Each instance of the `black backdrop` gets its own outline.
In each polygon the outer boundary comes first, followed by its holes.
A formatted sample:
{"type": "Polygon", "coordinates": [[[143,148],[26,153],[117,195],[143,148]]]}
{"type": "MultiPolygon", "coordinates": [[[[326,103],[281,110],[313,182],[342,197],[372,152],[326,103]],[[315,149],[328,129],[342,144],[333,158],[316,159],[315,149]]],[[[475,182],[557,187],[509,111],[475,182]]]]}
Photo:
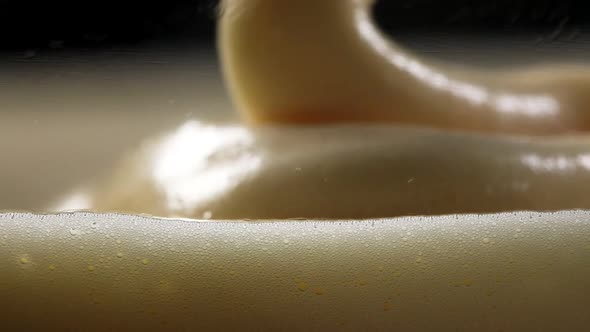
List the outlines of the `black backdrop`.
{"type": "MultiPolygon", "coordinates": [[[[0,49],[42,48],[57,47],[103,47],[123,43],[127,44],[148,41],[190,40],[196,42],[211,43],[214,33],[214,23],[216,1],[194,0],[125,0],[75,1],[49,0],[37,3],[28,1],[0,1],[0,49]]],[[[590,1],[586,0],[380,0],[377,7],[378,20],[383,28],[391,32],[398,30],[461,30],[470,32],[483,31],[500,31],[520,29],[548,30],[576,26],[584,26],[590,23],[590,1]]]]}

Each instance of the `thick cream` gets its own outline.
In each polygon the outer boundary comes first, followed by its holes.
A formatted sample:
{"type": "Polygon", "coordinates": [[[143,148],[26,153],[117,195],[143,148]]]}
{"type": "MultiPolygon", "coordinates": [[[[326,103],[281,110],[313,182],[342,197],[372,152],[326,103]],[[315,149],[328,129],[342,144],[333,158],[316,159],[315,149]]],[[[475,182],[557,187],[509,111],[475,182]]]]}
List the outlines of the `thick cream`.
{"type": "Polygon", "coordinates": [[[193,330],[214,331],[257,331],[266,330],[297,331],[500,331],[585,331],[590,323],[588,290],[590,286],[590,214],[586,212],[563,212],[546,214],[528,213],[385,219],[368,221],[345,220],[336,222],[306,221],[279,221],[264,223],[217,222],[211,223],[115,215],[99,215],[83,213],[54,215],[0,214],[0,321],[4,330],[51,331],[57,330],[96,331],[114,330],[167,331],[193,330]]]}
{"type": "Polygon", "coordinates": [[[232,126],[210,125],[191,120],[173,132],[149,142],[115,169],[112,176],[58,208],[145,213],[158,216],[215,219],[333,218],[362,218],[464,213],[590,208],[590,136],[586,135],[590,72],[587,67],[556,66],[505,73],[459,69],[420,60],[381,35],[369,17],[372,1],[338,0],[225,0],[219,22],[219,45],[226,81],[237,109],[250,121],[232,126]]]}
{"type": "Polygon", "coordinates": [[[146,145],[136,153],[129,155],[107,180],[103,181],[83,199],[91,210],[145,213],[157,216],[226,219],[329,218],[363,218],[437,214],[590,208],[590,140],[583,138],[554,138],[548,139],[486,136],[416,128],[367,125],[349,125],[306,127],[257,127],[207,125],[192,120],[173,132],[146,145]]]}
{"type": "Polygon", "coordinates": [[[590,322],[588,289],[590,285],[589,213],[581,211],[553,213],[520,212],[511,214],[471,215],[466,212],[590,208],[590,145],[587,136],[509,136],[505,133],[555,134],[586,129],[583,112],[586,75],[568,70],[529,71],[492,77],[467,71],[435,70],[391,45],[387,47],[368,19],[366,1],[314,0],[227,0],[221,23],[221,49],[228,81],[238,109],[253,121],[248,125],[221,126],[189,121],[175,131],[151,141],[124,160],[111,175],[86,192],[73,196],[66,207],[207,219],[241,219],[235,222],[207,222],[86,213],[50,215],[0,214],[0,324],[8,330],[311,330],[492,331],[585,330],[590,322]],[[446,216],[361,220],[366,217],[460,213],[446,216]],[[285,220],[293,217],[346,219],[337,221],[285,220]],[[242,222],[247,219],[271,219],[265,222],[242,222]],[[333,124],[353,121],[376,124],[333,124]]]}
{"type": "Polygon", "coordinates": [[[461,130],[542,135],[587,131],[590,127],[589,105],[590,101],[590,69],[586,66],[558,65],[505,72],[459,68],[420,59],[400,47],[380,33],[371,19],[370,11],[373,0],[299,0],[295,1],[257,0],[224,0],[219,25],[219,47],[227,81],[236,106],[253,123],[390,122],[461,130]]]}

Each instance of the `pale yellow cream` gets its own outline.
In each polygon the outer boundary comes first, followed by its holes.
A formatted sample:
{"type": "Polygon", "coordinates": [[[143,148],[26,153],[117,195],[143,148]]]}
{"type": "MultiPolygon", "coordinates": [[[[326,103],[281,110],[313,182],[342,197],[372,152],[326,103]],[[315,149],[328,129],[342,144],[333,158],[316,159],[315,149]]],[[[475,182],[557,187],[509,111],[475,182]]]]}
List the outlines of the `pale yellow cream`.
{"type": "Polygon", "coordinates": [[[128,216],[83,213],[42,216],[27,214],[0,214],[0,321],[4,331],[364,331],[519,331],[586,331],[590,323],[588,290],[590,286],[590,212],[530,213],[403,218],[364,221],[344,220],[336,222],[279,220],[261,223],[217,222],[209,223],[128,216]]]}
{"type": "MultiPolygon", "coordinates": [[[[173,132],[150,141],[123,161],[107,179],[76,195],[58,209],[81,208],[207,219],[280,218],[266,222],[205,222],[84,213],[51,215],[0,214],[0,326],[10,330],[163,330],[424,331],[584,331],[589,324],[589,213],[584,211],[402,218],[367,220],[357,219],[400,215],[589,208],[590,146],[587,136],[536,137],[493,135],[471,132],[554,134],[583,129],[581,82],[565,71],[549,80],[534,79],[534,72],[502,76],[508,99],[485,87],[481,105],[474,105],[464,81],[438,76],[434,83],[424,80],[424,65],[410,57],[408,71],[393,71],[386,57],[359,40],[346,28],[367,25],[365,1],[236,0],[227,2],[222,22],[221,43],[228,80],[238,108],[258,125],[213,125],[191,120],[173,132]],[[258,61],[236,44],[263,45],[269,33],[297,45],[289,27],[296,18],[308,34],[319,19],[346,19],[342,25],[315,26],[319,40],[286,50],[290,61],[282,68],[280,53],[258,61]],[[320,51],[335,28],[334,41],[349,42],[348,49],[359,49],[364,62],[383,70],[392,83],[378,82],[377,69],[358,68],[340,72],[338,65],[355,59],[332,59],[320,51]],[[289,217],[322,218],[358,218],[335,221],[288,221],[289,217]],[[314,47],[326,67],[314,64],[314,47]],[[390,122],[377,124],[333,124],[333,122],[390,122]],[[354,85],[350,72],[367,85],[354,85]],[[280,74],[299,75],[293,81],[280,74]],[[361,20],[348,17],[358,12],[361,20]]],[[[465,78],[475,77],[470,73],[455,74],[465,78]]]]}

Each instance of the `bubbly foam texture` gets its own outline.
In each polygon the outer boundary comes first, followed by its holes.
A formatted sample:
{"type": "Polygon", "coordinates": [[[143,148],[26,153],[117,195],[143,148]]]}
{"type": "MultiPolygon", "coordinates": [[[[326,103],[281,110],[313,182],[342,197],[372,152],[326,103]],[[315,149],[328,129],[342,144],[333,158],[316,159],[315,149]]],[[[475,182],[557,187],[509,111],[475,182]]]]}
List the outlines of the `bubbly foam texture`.
{"type": "Polygon", "coordinates": [[[65,329],[103,330],[108,329],[179,330],[183,329],[298,330],[363,330],[444,331],[467,330],[489,331],[558,330],[582,331],[590,324],[588,290],[590,285],[590,212],[574,212],[444,216],[353,221],[203,222],[108,214],[81,213],[53,215],[0,214],[0,314],[3,328],[34,330],[65,329]]]}

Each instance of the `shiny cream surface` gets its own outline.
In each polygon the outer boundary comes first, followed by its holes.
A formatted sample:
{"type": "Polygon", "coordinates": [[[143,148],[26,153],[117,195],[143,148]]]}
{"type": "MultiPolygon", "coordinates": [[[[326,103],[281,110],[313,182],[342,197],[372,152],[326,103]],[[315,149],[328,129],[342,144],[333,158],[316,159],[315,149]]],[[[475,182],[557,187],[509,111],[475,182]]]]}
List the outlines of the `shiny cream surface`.
{"type": "Polygon", "coordinates": [[[584,211],[548,213],[528,212],[477,214],[468,213],[589,208],[590,154],[586,130],[587,70],[574,67],[555,67],[511,73],[484,73],[422,61],[388,42],[376,30],[367,16],[369,1],[226,0],[220,23],[220,48],[228,85],[238,110],[250,120],[247,124],[220,125],[193,120],[147,143],[129,155],[108,175],[54,208],[125,212],[192,219],[161,219],[127,215],[84,213],[44,215],[10,213],[0,215],[0,324],[7,330],[277,330],[523,331],[586,330],[589,322],[590,215],[584,211]],[[427,214],[447,214],[433,217],[370,218],[427,214]]]}
{"type": "MultiPolygon", "coordinates": [[[[500,137],[455,133],[429,129],[366,125],[346,125],[295,127],[255,127],[210,125],[191,120],[171,133],[155,140],[125,159],[108,179],[93,188],[74,197],[85,205],[76,207],[102,211],[118,211],[165,216],[214,219],[339,218],[366,218],[400,216],[533,210],[542,211],[590,207],[590,140],[578,137],[548,138],[500,137]]],[[[63,204],[58,210],[76,208],[63,204]]]]}
{"type": "Polygon", "coordinates": [[[417,57],[382,34],[372,21],[370,13],[374,1],[366,0],[225,0],[219,24],[219,48],[226,78],[237,108],[253,123],[389,122],[460,130],[538,135],[584,132],[590,128],[588,105],[590,101],[590,70],[588,66],[569,64],[542,66],[507,71],[478,69],[446,64],[417,57]]]}
{"type": "Polygon", "coordinates": [[[589,207],[590,152],[589,137],[586,133],[590,76],[588,67],[558,65],[510,72],[488,72],[420,60],[381,35],[368,15],[373,1],[337,0],[316,1],[224,0],[219,21],[219,49],[227,85],[237,110],[246,117],[243,124],[215,125],[190,120],[174,131],[153,140],[125,158],[109,177],[53,208],[145,213],[157,216],[220,219],[329,218],[361,218],[529,210],[545,211],[589,207]]]}

